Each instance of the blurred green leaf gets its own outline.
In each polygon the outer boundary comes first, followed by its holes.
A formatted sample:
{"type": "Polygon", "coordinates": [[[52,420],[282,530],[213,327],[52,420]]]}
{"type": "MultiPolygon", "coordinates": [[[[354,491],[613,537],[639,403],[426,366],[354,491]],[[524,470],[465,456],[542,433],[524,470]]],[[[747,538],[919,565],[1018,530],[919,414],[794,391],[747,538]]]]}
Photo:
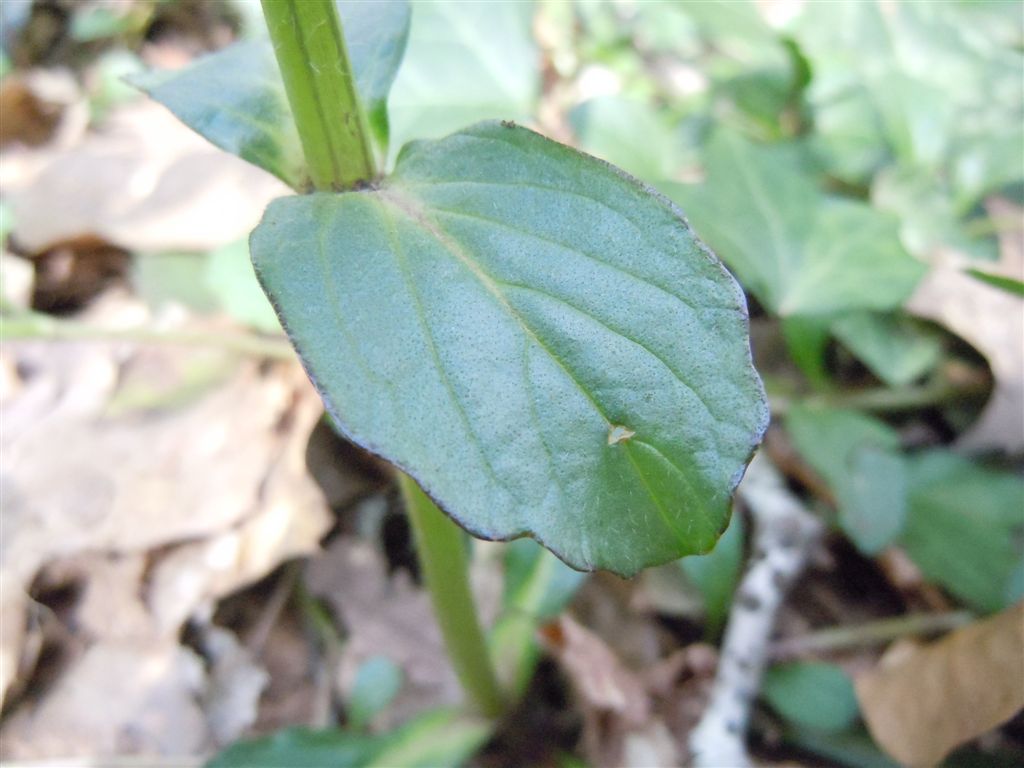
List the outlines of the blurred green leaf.
{"type": "Polygon", "coordinates": [[[827,732],[794,726],[785,730],[783,734],[784,741],[812,753],[826,758],[840,765],[852,768],[900,768],[899,764],[894,761],[879,748],[864,727],[860,726],[843,733],[827,732]]]}
{"type": "Polygon", "coordinates": [[[775,711],[797,726],[822,732],[833,733],[845,731],[857,721],[859,708],[852,681],[846,673],[836,665],[817,662],[793,662],[771,666],[766,672],[762,684],[761,695],[775,711]]]}
{"type": "Polygon", "coordinates": [[[521,696],[532,676],[541,655],[536,633],[540,625],[554,618],[564,609],[586,577],[585,573],[572,569],[530,538],[511,541],[506,548],[505,563],[506,571],[501,612],[490,633],[489,642],[499,678],[511,695],[513,700],[521,696]]]}
{"type": "Polygon", "coordinates": [[[69,33],[72,39],[79,42],[90,42],[107,38],[115,38],[141,29],[149,17],[150,13],[144,4],[122,4],[121,9],[116,11],[117,5],[111,6],[96,4],[79,9],[71,15],[69,33]]]}
{"type": "Polygon", "coordinates": [[[483,119],[524,120],[532,114],[540,88],[537,50],[531,32],[533,3],[510,0],[482,3],[468,3],[457,0],[423,0],[412,5],[412,21],[406,54],[389,97],[392,145],[396,150],[411,139],[436,138],[483,119]]]}
{"type": "Polygon", "coordinates": [[[907,514],[907,478],[897,434],[881,422],[853,411],[802,406],[795,408],[787,416],[786,427],[797,449],[807,462],[826,480],[833,491],[839,511],[839,523],[846,535],[866,554],[876,553],[894,540],[904,526],[907,514]]]}
{"type": "Polygon", "coordinates": [[[959,212],[964,212],[985,192],[1024,174],[1022,162],[992,162],[985,157],[995,124],[1006,139],[992,142],[992,156],[1008,160],[1022,158],[1024,148],[1010,137],[1019,136],[1022,116],[1019,81],[1022,62],[1018,36],[1004,30],[1005,10],[981,3],[939,3],[910,0],[889,6],[855,0],[839,0],[833,3],[807,3],[793,30],[811,62],[816,77],[809,94],[815,112],[816,142],[833,173],[853,183],[866,183],[871,172],[889,161],[935,170],[946,165],[951,153],[964,153],[966,174],[954,176],[959,212]]]}
{"type": "Polygon", "coordinates": [[[206,764],[207,768],[280,768],[284,766],[301,766],[305,768],[358,768],[366,765],[379,748],[376,738],[337,730],[317,731],[305,728],[291,728],[257,740],[236,742],[206,764]]]}
{"type": "Polygon", "coordinates": [[[899,541],[927,578],[941,585],[971,606],[989,612],[1001,610],[1009,604],[1008,586],[1024,552],[1024,481],[1014,475],[989,470],[948,451],[934,450],[909,459],[909,517],[899,541]]]}
{"type": "Polygon", "coordinates": [[[793,316],[782,319],[781,329],[791,359],[813,386],[824,390],[829,384],[829,377],[825,362],[825,355],[830,339],[830,328],[831,318],[827,316],[793,316]]]}
{"type": "Polygon", "coordinates": [[[203,283],[215,300],[219,308],[241,323],[269,333],[282,331],[274,309],[257,281],[249,255],[248,239],[243,239],[212,252],[206,258],[203,283]]]}
{"type": "Polygon", "coordinates": [[[229,747],[207,763],[207,768],[279,768],[290,766],[305,768],[365,768],[369,766],[384,768],[434,768],[439,765],[456,767],[462,765],[483,744],[490,732],[490,726],[483,721],[449,710],[435,710],[419,717],[394,731],[376,736],[368,736],[337,729],[317,731],[305,728],[287,729],[257,740],[239,742],[229,747]]]}
{"type": "Polygon", "coordinates": [[[908,385],[934,369],[940,360],[943,349],[940,336],[921,322],[904,315],[857,312],[838,318],[832,325],[831,330],[839,340],[881,380],[893,388],[908,385]]]}
{"type": "Polygon", "coordinates": [[[983,196],[1024,180],[1024,117],[994,115],[988,122],[966,128],[953,147],[952,180],[956,195],[955,203],[959,211],[967,211],[983,196]]]}
{"type": "Polygon", "coordinates": [[[367,764],[370,768],[436,768],[440,766],[458,768],[471,758],[483,745],[491,735],[494,723],[469,715],[450,710],[435,710],[420,716],[383,741],[382,748],[367,764]]]}
{"type": "Polygon", "coordinates": [[[382,155],[386,157],[389,145],[389,123],[388,98],[405,53],[410,32],[411,6],[409,0],[375,0],[371,2],[356,0],[338,0],[337,4],[342,20],[350,60],[356,79],[359,94],[367,114],[369,123],[382,155]]]}
{"type": "Polygon", "coordinates": [[[784,62],[785,56],[776,33],[765,21],[754,0],[704,0],[700,2],[679,3],[679,8],[692,19],[705,38],[730,59],[747,69],[784,62]]]}
{"type": "Polygon", "coordinates": [[[570,568],[532,539],[525,538],[512,541],[506,546],[505,563],[506,571],[503,596],[503,610],[526,613],[541,621],[553,619],[562,611],[586,577],[585,573],[570,568]]]}
{"type": "Polygon", "coordinates": [[[783,112],[791,103],[794,93],[793,72],[785,70],[765,70],[745,72],[716,85],[715,94],[718,99],[716,116],[721,120],[732,123],[744,131],[762,140],[774,140],[782,138],[787,132],[781,122],[783,112]]]}
{"type": "Polygon", "coordinates": [[[671,177],[676,170],[680,155],[677,136],[664,121],[663,114],[644,101],[616,96],[607,96],[589,100],[573,109],[569,118],[581,149],[622,168],[632,174],[653,183],[658,180],[671,177]]]}
{"type": "Polygon", "coordinates": [[[157,310],[169,304],[178,304],[198,313],[207,313],[215,311],[219,305],[218,299],[206,282],[207,258],[206,254],[166,252],[162,253],[140,254],[133,259],[132,282],[135,293],[147,304],[157,310]]]}
{"type": "Polygon", "coordinates": [[[868,444],[856,447],[848,456],[848,474],[835,488],[840,513],[839,520],[845,533],[863,553],[871,555],[878,553],[892,542],[904,526],[907,515],[907,475],[904,458],[900,453],[868,444]]]}
{"type": "Polygon", "coordinates": [[[363,730],[368,727],[374,717],[382,711],[394,698],[402,687],[403,675],[401,668],[386,656],[372,656],[362,663],[356,672],[356,677],[347,704],[346,712],[349,726],[356,730],[363,730]]]}
{"type": "Polygon", "coordinates": [[[169,253],[141,254],[135,259],[133,269],[133,287],[146,303],[155,308],[171,303],[177,303],[197,313],[225,312],[240,323],[268,333],[280,332],[281,328],[277,316],[257,281],[250,259],[247,240],[242,239],[207,254],[187,253],[169,253]]]}
{"type": "Polygon", "coordinates": [[[144,67],[140,59],[133,53],[119,48],[107,52],[96,63],[97,78],[90,91],[90,107],[94,121],[101,121],[111,108],[127,101],[139,98],[138,90],[129,83],[131,77],[143,72],[144,67]]]}
{"type": "Polygon", "coordinates": [[[706,149],[707,182],[700,186],[663,185],[663,189],[679,203],[698,233],[738,275],[745,287],[776,313],[783,316],[823,314],[861,308],[888,309],[899,305],[909,294],[926,269],[904,252],[898,241],[895,219],[856,202],[823,197],[812,178],[801,171],[793,147],[759,147],[731,132],[719,130],[706,149]]]}
{"type": "Polygon", "coordinates": [[[978,269],[967,269],[967,273],[979,280],[987,284],[1001,289],[1017,296],[1024,296],[1024,282],[1007,276],[994,274],[978,269]]]}
{"type": "Polygon", "coordinates": [[[949,192],[933,172],[923,168],[893,166],[878,173],[872,183],[871,192],[872,203],[881,210],[888,211],[900,218],[900,238],[907,250],[924,259],[933,259],[940,248],[955,250],[982,259],[994,260],[997,256],[995,238],[972,236],[957,212],[949,192]]]}
{"type": "Polygon", "coordinates": [[[704,605],[707,637],[717,637],[728,615],[735,589],[742,573],[745,532],[743,517],[734,511],[729,526],[712,551],[705,555],[687,557],[679,561],[680,565],[687,577],[700,591],[704,605]]]}

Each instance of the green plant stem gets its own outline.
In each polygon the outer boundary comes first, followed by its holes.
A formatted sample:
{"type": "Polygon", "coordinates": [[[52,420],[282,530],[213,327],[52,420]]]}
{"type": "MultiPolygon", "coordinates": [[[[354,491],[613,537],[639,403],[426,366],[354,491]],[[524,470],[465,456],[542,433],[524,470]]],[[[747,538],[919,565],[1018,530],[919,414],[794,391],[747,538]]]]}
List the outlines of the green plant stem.
{"type": "Polygon", "coordinates": [[[452,664],[464,688],[482,713],[494,718],[503,711],[503,699],[469,586],[467,561],[463,533],[457,525],[441,512],[412,479],[400,472],[399,484],[416,541],[423,577],[431,596],[436,616],[441,629],[452,664]]]}
{"type": "Polygon", "coordinates": [[[348,189],[375,176],[376,170],[367,120],[358,96],[339,17],[333,0],[262,0],[263,11],[314,187],[322,191],[348,189]]]}
{"type": "Polygon", "coordinates": [[[777,659],[798,657],[808,653],[828,652],[881,644],[911,635],[928,635],[948,632],[971,623],[977,618],[972,612],[962,610],[936,614],[916,614],[888,619],[884,619],[857,625],[831,628],[817,631],[806,635],[784,639],[776,643],[771,650],[772,658],[777,659]]]}

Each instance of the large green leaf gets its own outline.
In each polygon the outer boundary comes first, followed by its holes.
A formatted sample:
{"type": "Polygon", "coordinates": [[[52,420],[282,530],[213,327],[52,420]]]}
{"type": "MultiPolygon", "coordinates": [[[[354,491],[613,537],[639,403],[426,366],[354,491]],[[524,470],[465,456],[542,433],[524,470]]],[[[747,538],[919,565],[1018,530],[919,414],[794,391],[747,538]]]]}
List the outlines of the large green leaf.
{"type": "MultiPolygon", "coordinates": [[[[241,42],[202,58],[180,71],[146,73],[130,77],[130,81],[173,112],[180,120],[215,145],[271,173],[298,190],[306,184],[305,159],[271,44],[266,38],[241,42]]],[[[380,0],[368,2],[338,0],[337,6],[343,22],[352,68],[363,103],[377,142],[386,148],[388,135],[387,97],[405,48],[410,16],[408,0],[380,0]]]]}
{"type": "Polygon", "coordinates": [[[539,59],[531,31],[533,2],[518,0],[496,0],[470,3],[459,0],[420,0],[413,4],[413,17],[407,52],[389,99],[393,146],[397,149],[410,139],[437,138],[482,119],[524,119],[531,115],[540,89],[539,59]]]}
{"type": "Polygon", "coordinates": [[[476,535],[497,540],[530,534],[579,569],[605,568],[624,574],[711,548],[728,521],[730,497],[768,420],[762,385],[751,364],[744,296],[720,263],[699,243],[671,203],[612,167],[512,124],[483,123],[438,141],[407,145],[393,175],[373,190],[283,198],[272,203],[250,243],[258,275],[339,425],[352,439],[406,469],[451,516],[476,535]]]}
{"type": "Polygon", "coordinates": [[[800,170],[799,161],[790,147],[758,147],[734,133],[721,130],[714,135],[706,151],[707,182],[700,186],[682,185],[661,186],[683,207],[694,227],[766,306],[783,316],[820,314],[860,308],[886,309],[898,306],[909,294],[925,269],[903,250],[897,237],[897,220],[858,202],[830,199],[821,194],[812,178],[800,170]]]}

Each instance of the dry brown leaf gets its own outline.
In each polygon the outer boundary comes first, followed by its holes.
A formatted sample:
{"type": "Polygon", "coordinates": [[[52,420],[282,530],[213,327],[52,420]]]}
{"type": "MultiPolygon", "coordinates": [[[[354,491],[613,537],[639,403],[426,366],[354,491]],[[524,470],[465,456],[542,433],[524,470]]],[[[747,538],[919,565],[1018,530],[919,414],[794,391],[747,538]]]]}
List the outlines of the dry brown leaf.
{"type": "Polygon", "coordinates": [[[894,646],[874,670],[856,679],[856,692],[867,724],[876,741],[901,763],[914,766],[928,766],[936,764],[955,747],[998,726],[1024,707],[1024,602],[995,616],[975,623],[952,633],[940,641],[924,646],[894,646]]]}
{"type": "Polygon", "coordinates": [[[642,674],[628,668],[602,638],[567,615],[563,615],[542,629],[542,638],[569,678],[584,716],[583,749],[590,763],[600,767],[674,766],[682,763],[682,739],[668,728],[661,709],[667,709],[672,716],[676,680],[686,663],[684,655],[677,655],[661,662],[642,674]]]}
{"type": "Polygon", "coordinates": [[[657,613],[673,617],[697,618],[701,616],[703,611],[703,601],[699,591],[689,583],[681,572],[677,562],[644,570],[636,579],[635,588],[630,597],[630,607],[638,613],[645,614],[657,613]]]}
{"type": "Polygon", "coordinates": [[[176,756],[197,754],[211,748],[211,737],[206,720],[197,700],[204,688],[203,662],[193,653],[170,640],[156,643],[111,642],[93,645],[68,671],[36,709],[20,708],[5,724],[0,735],[0,749],[5,759],[67,758],[85,756],[101,758],[124,754],[176,756]]]}
{"type": "MultiPolygon", "coordinates": [[[[995,380],[994,390],[980,417],[957,443],[967,450],[999,449],[1014,453],[1024,448],[1024,298],[981,282],[964,271],[978,263],[952,257],[947,263],[936,265],[920,284],[906,306],[909,311],[942,324],[972,344],[989,361],[995,380]]],[[[995,200],[988,203],[994,218],[1022,221],[1021,226],[1004,231],[1000,237],[1000,260],[990,271],[1024,281],[1024,211],[1012,204],[995,200]]]]}
{"type": "Polygon", "coordinates": [[[329,603],[346,628],[348,635],[340,663],[339,682],[343,694],[350,692],[358,669],[371,656],[384,655],[404,671],[404,684],[394,701],[373,723],[385,730],[431,708],[461,701],[460,687],[449,663],[428,595],[414,584],[404,570],[390,577],[382,554],[370,544],[339,537],[322,556],[310,560],[306,576],[309,590],[329,603]]]}
{"type": "Polygon", "coordinates": [[[86,585],[82,624],[95,637],[174,636],[184,620],[222,595],[264,575],[285,558],[313,550],[330,522],[321,494],[304,467],[305,443],[321,412],[318,397],[297,365],[279,364],[263,370],[256,361],[242,361],[223,384],[182,405],[111,415],[107,406],[124,381],[129,362],[150,355],[187,356],[193,353],[168,347],[140,349],[132,344],[54,344],[22,342],[5,344],[1,355],[22,377],[0,404],[4,428],[0,445],[5,535],[0,543],[0,603],[4,617],[0,646],[0,691],[6,690],[16,672],[29,584],[38,570],[47,563],[96,551],[96,586],[86,585]],[[103,562],[115,555],[137,556],[158,547],[162,557],[152,566],[144,589],[139,562],[103,562]],[[134,606],[123,618],[109,613],[117,607],[134,606]],[[140,593],[147,600],[143,609],[137,605],[140,593]]]}
{"type": "MultiPolygon", "coordinates": [[[[292,191],[271,175],[213,147],[156,104],[141,101],[122,108],[111,115],[101,132],[91,134],[71,148],[35,154],[20,175],[6,172],[0,180],[13,208],[16,225],[13,237],[28,252],[42,252],[54,244],[91,234],[132,251],[177,250],[205,251],[241,238],[255,226],[269,200],[292,191]]],[[[5,157],[5,164],[17,169],[17,158],[5,157]]]]}
{"type": "Polygon", "coordinates": [[[651,709],[648,693],[638,676],[626,667],[602,639],[566,614],[542,630],[547,645],[568,675],[584,707],[615,714],[632,727],[640,727],[650,719],[651,709]]]}

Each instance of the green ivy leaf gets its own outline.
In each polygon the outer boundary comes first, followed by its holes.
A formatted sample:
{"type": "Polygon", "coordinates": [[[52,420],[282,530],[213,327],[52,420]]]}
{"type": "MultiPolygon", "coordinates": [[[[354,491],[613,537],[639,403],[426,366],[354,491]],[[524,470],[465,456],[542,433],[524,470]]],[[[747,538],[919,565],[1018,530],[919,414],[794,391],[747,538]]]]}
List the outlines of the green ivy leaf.
{"type": "Polygon", "coordinates": [[[772,708],[795,725],[823,732],[835,733],[844,731],[856,722],[860,710],[851,679],[839,666],[818,662],[792,662],[773,666],[766,672],[762,686],[762,695],[772,708]]]}
{"type": "Polygon", "coordinates": [[[839,508],[839,523],[844,532],[861,551],[867,554],[875,554],[894,540],[903,528],[907,514],[907,478],[898,435],[882,423],[854,411],[806,407],[798,407],[787,416],[786,425],[797,449],[809,464],[829,483],[839,508]]]}
{"type": "Polygon", "coordinates": [[[864,183],[878,166],[895,158],[902,164],[920,166],[932,172],[952,160],[951,177],[961,212],[969,209],[980,195],[1021,177],[1019,39],[1006,19],[1007,4],[908,2],[887,9],[857,0],[839,0],[826,4],[808,3],[792,28],[812,64],[816,79],[809,91],[815,114],[815,141],[832,172],[851,182],[864,183]]]}
{"type": "Polygon", "coordinates": [[[984,611],[995,612],[1012,603],[1012,592],[1008,587],[1024,553],[1021,536],[1024,532],[1024,484],[1019,477],[986,469],[950,452],[936,450],[910,459],[908,520],[900,542],[928,579],[940,584],[969,605],[984,611]]]}
{"type": "Polygon", "coordinates": [[[532,535],[577,569],[605,568],[627,576],[649,566],[710,549],[728,522],[731,495],[767,423],[767,408],[760,380],[751,365],[744,296],[720,263],[698,242],[672,204],[612,167],[512,124],[483,123],[438,141],[407,145],[393,174],[376,189],[274,200],[250,242],[257,274],[343,432],[408,472],[461,525],[482,538],[503,539],[532,535]]]}
{"type": "Polygon", "coordinates": [[[910,384],[935,368],[941,357],[943,348],[941,339],[938,334],[916,319],[899,314],[883,315],[867,312],[857,312],[840,317],[832,324],[832,333],[880,379],[891,387],[898,387],[910,384]]]}
{"type": "MultiPolygon", "coordinates": [[[[213,144],[269,172],[297,190],[306,184],[305,159],[271,44],[266,38],[237,43],[219,52],[203,57],[181,71],[144,73],[130,77],[130,81],[213,144]]],[[[387,97],[404,52],[409,26],[409,6],[407,0],[379,0],[373,3],[337,1],[348,45],[352,68],[370,125],[379,144],[386,150],[388,132],[387,97]]]]}
{"type": "Polygon", "coordinates": [[[745,286],[757,295],[760,301],[781,316],[824,314],[860,308],[889,309],[899,305],[908,296],[926,269],[904,251],[898,240],[896,219],[857,202],[828,198],[820,193],[813,179],[802,171],[791,147],[764,147],[753,145],[731,131],[719,130],[708,144],[705,157],[708,181],[699,187],[677,184],[662,186],[683,207],[696,230],[736,272],[745,286]]]}

